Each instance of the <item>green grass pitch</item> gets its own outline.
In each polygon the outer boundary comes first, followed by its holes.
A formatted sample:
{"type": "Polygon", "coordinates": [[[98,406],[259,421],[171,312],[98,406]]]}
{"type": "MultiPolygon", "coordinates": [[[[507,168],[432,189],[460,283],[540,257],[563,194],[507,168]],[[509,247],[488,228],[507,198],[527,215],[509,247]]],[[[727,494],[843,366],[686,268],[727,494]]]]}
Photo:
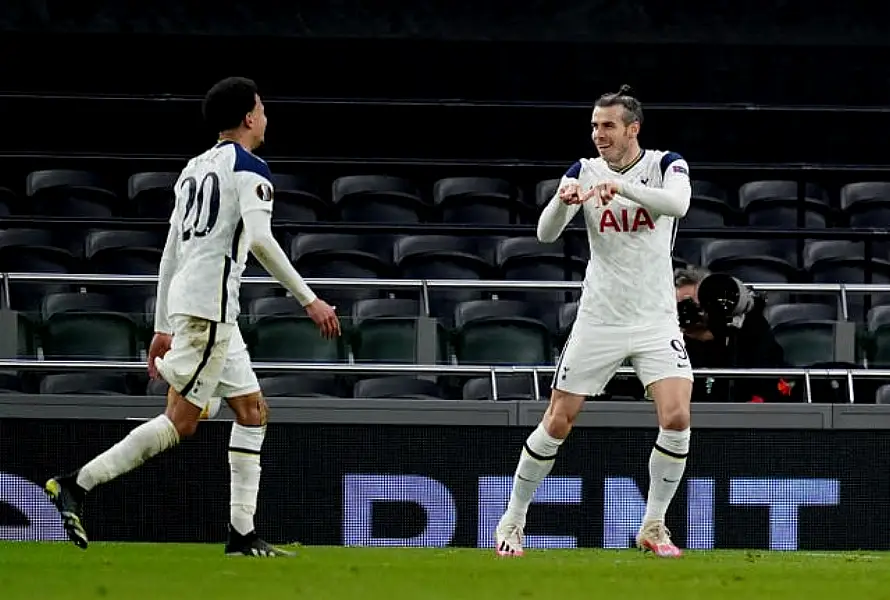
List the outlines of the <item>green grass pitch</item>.
{"type": "Polygon", "coordinates": [[[299,547],[295,558],[273,559],[227,558],[219,545],[93,543],[86,552],[64,543],[0,543],[0,598],[7,600],[161,599],[278,600],[287,598],[378,600],[413,599],[537,599],[556,600],[639,597],[714,600],[801,599],[890,598],[890,553],[828,553],[737,551],[695,551],[678,560],[660,559],[631,550],[587,550],[529,551],[523,559],[502,559],[489,550],[439,549],[299,547]]]}

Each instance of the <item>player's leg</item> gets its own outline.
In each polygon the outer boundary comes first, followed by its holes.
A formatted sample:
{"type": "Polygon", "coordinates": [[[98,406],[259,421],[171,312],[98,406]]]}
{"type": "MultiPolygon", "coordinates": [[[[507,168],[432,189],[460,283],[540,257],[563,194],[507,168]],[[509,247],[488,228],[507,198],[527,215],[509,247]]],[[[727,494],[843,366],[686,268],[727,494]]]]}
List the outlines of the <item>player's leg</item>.
{"type": "Polygon", "coordinates": [[[231,326],[193,318],[181,318],[173,322],[178,325],[170,351],[158,364],[159,370],[170,385],[165,413],[134,428],[125,438],[72,473],[50,479],[45,486],[46,492],[61,513],[64,525],[70,539],[81,548],[87,548],[88,540],[82,521],[82,508],[85,495],[94,488],[136,468],[152,457],[178,444],[180,440],[194,433],[203,408],[208,402],[224,363],[231,326]]]}
{"type": "Polygon", "coordinates": [[[659,430],[649,461],[649,485],[645,515],[637,539],[638,547],[664,557],[676,557],[682,554],[672,541],[665,523],[666,513],[683,477],[690,444],[690,405],[693,379],[689,360],[679,331],[655,331],[641,336],[635,350],[634,363],[638,376],[656,405],[659,430]]]}
{"type": "Polygon", "coordinates": [[[560,357],[554,377],[550,403],[539,424],[525,441],[514,476],[508,507],[499,522],[495,533],[497,553],[502,556],[520,556],[524,553],[523,540],[527,511],[540,484],[553,469],[558,451],[570,432],[587,396],[599,395],[614,375],[627,353],[627,341],[619,336],[575,326],[560,357]]]}
{"type": "Polygon", "coordinates": [[[232,426],[228,448],[228,459],[230,467],[230,512],[229,535],[225,550],[225,554],[269,557],[290,555],[291,553],[275,548],[257,536],[254,523],[261,473],[261,452],[266,432],[268,408],[250,363],[250,358],[239,332],[236,328],[216,394],[225,397],[236,418],[232,426]]]}

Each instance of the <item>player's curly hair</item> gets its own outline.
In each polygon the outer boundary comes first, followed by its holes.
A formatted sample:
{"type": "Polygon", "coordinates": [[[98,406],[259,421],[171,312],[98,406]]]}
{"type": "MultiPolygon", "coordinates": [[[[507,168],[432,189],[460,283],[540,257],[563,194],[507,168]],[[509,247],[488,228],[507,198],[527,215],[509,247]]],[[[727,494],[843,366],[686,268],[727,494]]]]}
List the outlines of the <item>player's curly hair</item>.
{"type": "Polygon", "coordinates": [[[639,122],[642,126],[643,120],[643,112],[641,103],[634,97],[632,88],[626,84],[622,84],[617,92],[603,94],[595,103],[595,107],[606,107],[619,105],[624,107],[624,124],[628,125],[634,122],[639,122]]]}
{"type": "Polygon", "coordinates": [[[256,105],[257,86],[253,80],[240,77],[230,77],[217,82],[207,93],[202,104],[202,112],[206,123],[215,133],[230,130],[239,126],[247,114],[253,110],[256,105]]]}

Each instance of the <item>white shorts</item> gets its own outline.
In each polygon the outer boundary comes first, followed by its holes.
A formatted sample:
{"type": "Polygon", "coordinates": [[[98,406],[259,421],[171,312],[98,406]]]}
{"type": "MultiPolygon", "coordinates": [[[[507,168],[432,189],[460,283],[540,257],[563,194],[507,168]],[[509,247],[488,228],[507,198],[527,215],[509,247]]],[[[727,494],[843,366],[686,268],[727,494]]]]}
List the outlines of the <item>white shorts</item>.
{"type": "Polygon", "coordinates": [[[575,324],[560,356],[552,385],[553,389],[586,396],[595,396],[603,393],[606,385],[615,375],[617,370],[626,359],[630,359],[637,376],[645,388],[654,382],[665,378],[678,377],[693,380],[692,370],[679,325],[663,325],[654,327],[593,325],[586,324],[579,320],[575,324]]]}
{"type": "Polygon", "coordinates": [[[155,363],[161,376],[179,393],[187,400],[204,410],[212,398],[229,398],[259,392],[260,388],[251,364],[250,357],[237,324],[219,323],[196,317],[176,314],[171,316],[171,324],[174,330],[171,348],[163,358],[156,359],[155,363]]]}

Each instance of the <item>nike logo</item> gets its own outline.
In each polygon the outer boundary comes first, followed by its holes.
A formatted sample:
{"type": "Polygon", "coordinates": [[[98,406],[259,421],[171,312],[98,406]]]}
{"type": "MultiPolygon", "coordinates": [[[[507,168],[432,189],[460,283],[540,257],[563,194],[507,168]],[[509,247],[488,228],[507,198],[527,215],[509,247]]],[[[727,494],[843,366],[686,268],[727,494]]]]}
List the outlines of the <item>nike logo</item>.
{"type": "Polygon", "coordinates": [[[679,482],[679,479],[674,480],[666,479],[668,478],[663,478],[663,481],[669,483],[674,483],[679,482]]]}
{"type": "Polygon", "coordinates": [[[682,363],[677,363],[677,368],[688,368],[689,366],[688,364],[682,363]]]}

